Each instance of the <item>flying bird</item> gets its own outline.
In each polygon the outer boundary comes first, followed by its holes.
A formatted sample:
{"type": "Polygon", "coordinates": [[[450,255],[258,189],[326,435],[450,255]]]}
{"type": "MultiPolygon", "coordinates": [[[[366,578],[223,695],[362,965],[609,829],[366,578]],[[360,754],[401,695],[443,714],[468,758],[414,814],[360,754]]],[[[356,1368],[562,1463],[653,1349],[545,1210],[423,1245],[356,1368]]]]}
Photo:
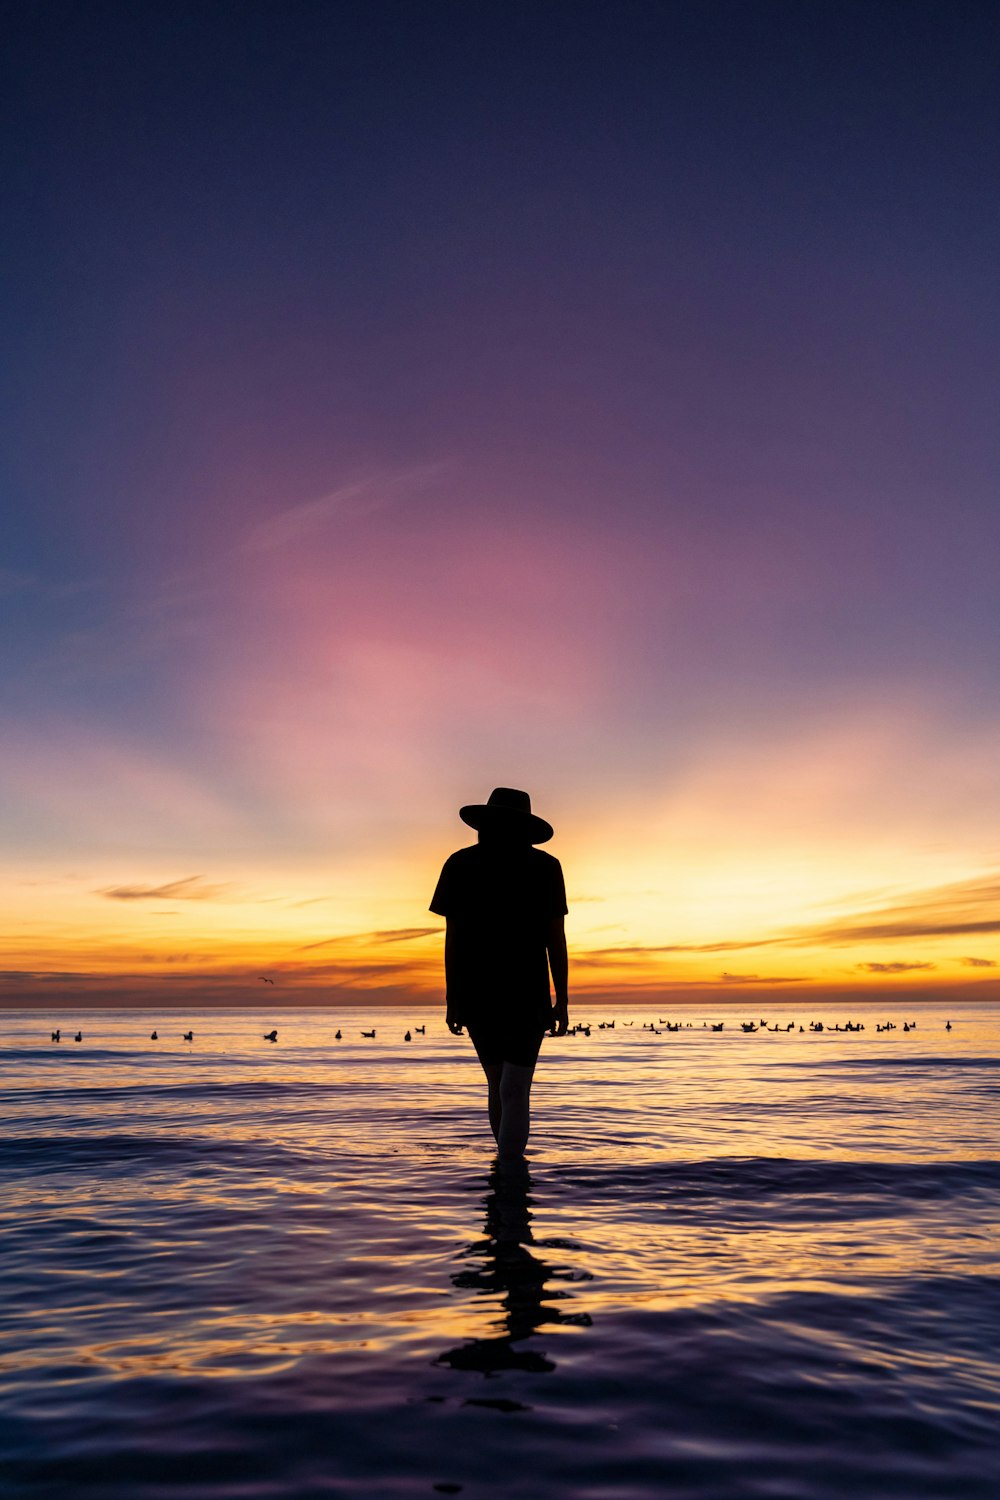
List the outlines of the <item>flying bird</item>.
{"type": "Polygon", "coordinates": [[[270,1033],[264,1035],[263,1039],[273,1043],[277,1041],[277,1030],[273,1028],[270,1033]]]}
{"type": "Polygon", "coordinates": [[[265,976],[259,976],[263,982],[267,983],[274,984],[274,980],[265,976]]]}

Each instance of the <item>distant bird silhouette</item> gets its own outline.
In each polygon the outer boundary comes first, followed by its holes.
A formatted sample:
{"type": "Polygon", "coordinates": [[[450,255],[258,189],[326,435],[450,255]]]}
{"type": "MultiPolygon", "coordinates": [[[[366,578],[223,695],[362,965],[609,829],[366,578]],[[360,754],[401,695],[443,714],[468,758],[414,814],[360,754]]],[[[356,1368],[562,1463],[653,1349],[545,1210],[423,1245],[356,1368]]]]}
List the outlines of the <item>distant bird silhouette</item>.
{"type": "Polygon", "coordinates": [[[75,1042],[82,1042],[83,1038],[82,1036],[82,1032],[78,1031],[74,1037],[75,1042]]]}
{"type": "Polygon", "coordinates": [[[408,1042],[412,1041],[411,1031],[407,1030],[404,1036],[404,1041],[408,1042]]]}
{"type": "Polygon", "coordinates": [[[946,1031],[951,1031],[952,1027],[950,1020],[946,1022],[946,1031]]]}
{"type": "Polygon", "coordinates": [[[51,1033],[51,1041],[59,1043],[61,1040],[60,1028],[51,1033]]]}
{"type": "Polygon", "coordinates": [[[270,1033],[266,1034],[263,1038],[265,1040],[273,1043],[277,1041],[277,1030],[273,1029],[270,1033]]]}
{"type": "Polygon", "coordinates": [[[369,1038],[375,1038],[376,1032],[374,1029],[370,1031],[362,1031],[361,1033],[362,1037],[369,1038]]]}
{"type": "Polygon", "coordinates": [[[184,1033],[182,1039],[186,1041],[193,1041],[193,1031],[189,1031],[184,1033]]]}
{"type": "Polygon", "coordinates": [[[150,1040],[158,1040],[158,1032],[154,1030],[151,1034],[150,1040]]]}
{"type": "Polygon", "coordinates": [[[716,1032],[721,1032],[724,1027],[725,1022],[720,1022],[718,1023],[712,1023],[711,1029],[716,1032]]]}
{"type": "Polygon", "coordinates": [[[274,980],[265,976],[259,976],[263,982],[268,983],[274,985],[274,980]]]}
{"type": "Polygon", "coordinates": [[[335,1039],[339,1040],[342,1039],[342,1032],[339,1028],[335,1034],[335,1039]]]}
{"type": "Polygon", "coordinates": [[[426,1033],[426,1025],[421,1026],[415,1026],[413,1029],[415,1033],[424,1034],[426,1033]]]}

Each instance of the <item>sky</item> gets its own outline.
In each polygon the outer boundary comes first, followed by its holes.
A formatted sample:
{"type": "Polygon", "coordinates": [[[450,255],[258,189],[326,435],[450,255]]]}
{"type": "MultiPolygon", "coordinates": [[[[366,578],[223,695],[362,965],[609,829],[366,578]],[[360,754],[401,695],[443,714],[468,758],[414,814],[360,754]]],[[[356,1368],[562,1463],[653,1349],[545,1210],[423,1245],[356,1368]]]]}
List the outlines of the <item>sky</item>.
{"type": "Polygon", "coordinates": [[[1000,635],[998,628],[998,10],[993,4],[810,0],[483,0],[41,3],[11,16],[4,118],[4,348],[0,387],[0,1004],[214,1003],[278,1003],[435,1000],[442,995],[442,922],[426,910],[443,858],[473,837],[456,812],[502,785],[528,789],[567,874],[572,996],[713,1004],[803,993],[803,1000],[1000,998],[1000,635]]]}

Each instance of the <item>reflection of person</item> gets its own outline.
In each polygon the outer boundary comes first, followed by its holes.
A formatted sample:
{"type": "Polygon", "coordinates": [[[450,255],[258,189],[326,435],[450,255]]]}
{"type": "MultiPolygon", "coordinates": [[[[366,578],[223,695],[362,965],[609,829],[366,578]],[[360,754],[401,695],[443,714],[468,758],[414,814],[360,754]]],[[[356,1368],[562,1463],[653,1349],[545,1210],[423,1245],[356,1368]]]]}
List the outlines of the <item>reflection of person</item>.
{"type": "Polygon", "coordinates": [[[461,807],[459,816],[479,833],[479,842],[450,855],[443,868],[429,909],[447,919],[445,954],[448,1028],[456,1035],[467,1028],[487,1078],[489,1118],[502,1161],[521,1158],[528,1137],[531,1082],[544,1032],[565,1035],[568,1024],[568,967],[564,922],[567,907],[560,861],[533,846],[552,838],[552,826],[532,813],[527,792],[496,787],[486,804],[461,807]],[[550,993],[549,968],[556,993],[554,1007],[550,993]]]}
{"type": "Polygon", "coordinates": [[[502,1294],[501,1332],[459,1346],[439,1356],[436,1362],[458,1370],[476,1370],[488,1375],[511,1369],[543,1374],[556,1368],[554,1362],[538,1348],[518,1349],[514,1345],[532,1338],[543,1325],[562,1323],[590,1326],[588,1313],[570,1314],[551,1304],[570,1295],[563,1291],[546,1291],[546,1282],[560,1273],[532,1253],[530,1179],[526,1163],[491,1174],[485,1221],[486,1240],[470,1245],[466,1255],[481,1259],[481,1267],[462,1270],[452,1277],[454,1286],[493,1296],[502,1294]]]}

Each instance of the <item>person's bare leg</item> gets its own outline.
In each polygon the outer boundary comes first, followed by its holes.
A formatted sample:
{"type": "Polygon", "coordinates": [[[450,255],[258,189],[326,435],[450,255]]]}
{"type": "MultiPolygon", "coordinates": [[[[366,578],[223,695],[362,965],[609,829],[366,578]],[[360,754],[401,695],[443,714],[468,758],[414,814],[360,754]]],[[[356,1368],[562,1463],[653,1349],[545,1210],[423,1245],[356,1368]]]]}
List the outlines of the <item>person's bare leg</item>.
{"type": "Polygon", "coordinates": [[[533,1065],[527,1067],[505,1062],[502,1066],[499,1088],[501,1110],[499,1131],[497,1137],[500,1161],[513,1161],[522,1157],[528,1138],[530,1126],[530,1091],[534,1069],[533,1065]]]}
{"type": "Polygon", "coordinates": [[[499,1145],[502,1112],[501,1091],[501,1081],[504,1065],[500,1063],[482,1064],[488,1083],[488,1109],[490,1126],[495,1139],[499,1145]]]}

